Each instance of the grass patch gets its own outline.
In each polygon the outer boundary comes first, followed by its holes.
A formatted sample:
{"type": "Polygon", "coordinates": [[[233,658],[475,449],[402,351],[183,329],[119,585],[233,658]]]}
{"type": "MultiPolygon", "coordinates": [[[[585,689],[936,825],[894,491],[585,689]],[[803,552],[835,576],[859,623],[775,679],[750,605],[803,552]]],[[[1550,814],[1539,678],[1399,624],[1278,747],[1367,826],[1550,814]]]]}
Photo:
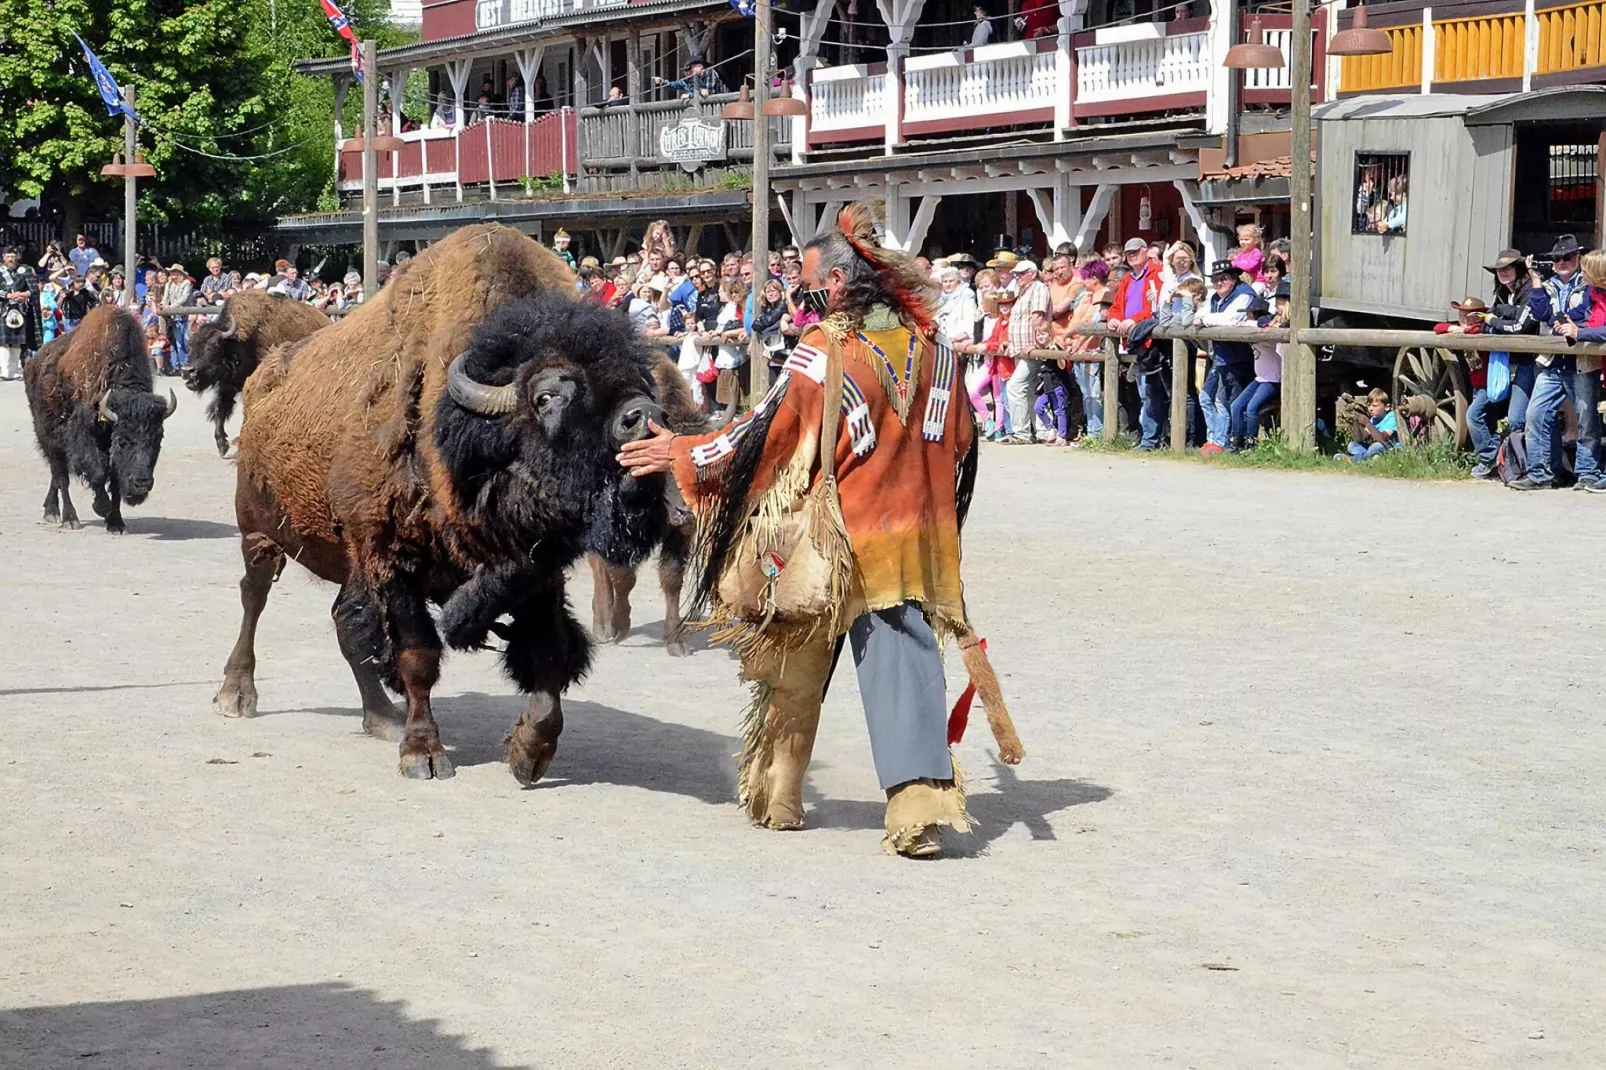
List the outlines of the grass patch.
{"type": "MultiPolygon", "coordinates": [[[[1166,448],[1145,456],[1233,468],[1302,471],[1330,471],[1375,477],[1426,481],[1470,479],[1472,457],[1447,443],[1437,443],[1391,450],[1372,460],[1354,463],[1334,458],[1341,446],[1326,441],[1317,452],[1307,453],[1291,449],[1279,434],[1259,439],[1253,448],[1237,454],[1225,453],[1202,457],[1196,448],[1179,457],[1166,448]]],[[[1136,443],[1125,435],[1118,435],[1112,444],[1088,439],[1082,452],[1110,454],[1130,452],[1136,443]]]]}

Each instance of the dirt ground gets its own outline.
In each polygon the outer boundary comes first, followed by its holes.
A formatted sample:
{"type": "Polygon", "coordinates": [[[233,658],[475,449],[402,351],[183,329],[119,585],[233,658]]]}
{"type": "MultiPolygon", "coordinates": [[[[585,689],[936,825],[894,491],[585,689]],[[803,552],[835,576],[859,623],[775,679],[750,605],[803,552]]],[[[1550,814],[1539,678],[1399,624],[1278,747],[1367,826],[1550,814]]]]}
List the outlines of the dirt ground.
{"type": "MultiPolygon", "coordinates": [[[[225,721],[209,709],[238,620],[232,465],[217,459],[195,398],[181,398],[149,502],[127,512],[127,537],[40,525],[46,470],[33,448],[20,384],[0,384],[0,1065],[6,1068],[764,1066],[1592,1067],[1606,1050],[1606,870],[1601,853],[1606,754],[1599,630],[1606,501],[1586,495],[1260,472],[1026,448],[989,448],[967,538],[967,597],[1002,674],[1029,754],[1017,771],[996,765],[979,719],[961,748],[981,829],[934,863],[888,859],[879,850],[881,804],[851,671],[832,688],[810,781],[810,829],[786,835],[749,829],[733,804],[735,726],[744,694],[724,651],[668,659],[655,632],[662,606],[650,575],[638,590],[635,632],[569,697],[569,726],[547,782],[522,792],[499,759],[499,741],[522,706],[488,654],[452,657],[438,693],[440,722],[460,775],[445,783],[401,780],[392,746],[365,737],[327,613],[334,591],[291,566],[275,590],[259,634],[261,716],[225,721]]],[[[575,577],[572,598],[589,620],[587,578],[575,577]]]]}

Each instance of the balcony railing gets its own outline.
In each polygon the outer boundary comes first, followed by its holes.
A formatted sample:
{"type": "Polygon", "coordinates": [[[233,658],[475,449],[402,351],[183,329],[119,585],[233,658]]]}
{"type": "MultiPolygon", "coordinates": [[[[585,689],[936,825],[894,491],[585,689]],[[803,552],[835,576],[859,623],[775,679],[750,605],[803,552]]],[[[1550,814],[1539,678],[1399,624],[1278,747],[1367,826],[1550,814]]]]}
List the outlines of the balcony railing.
{"type": "Polygon", "coordinates": [[[1077,116],[1114,114],[1128,111],[1177,109],[1203,106],[1211,72],[1206,20],[1185,20],[1167,24],[1150,23],[1104,28],[1076,38],[1077,81],[1073,112],[1077,116]]]}
{"type": "Polygon", "coordinates": [[[813,70],[810,79],[810,140],[854,140],[883,136],[886,117],[885,98],[887,78],[885,64],[849,65],[813,70]]]}
{"type": "Polygon", "coordinates": [[[1054,40],[1012,42],[938,54],[912,57],[905,61],[905,131],[915,133],[976,127],[982,119],[1003,125],[1043,122],[1053,118],[1056,101],[1056,78],[1054,40]]]}
{"type": "Polygon", "coordinates": [[[1597,1],[1539,11],[1535,15],[1538,26],[1538,65],[1535,73],[1546,74],[1579,70],[1606,65],[1606,34],[1602,31],[1606,20],[1606,5],[1597,1]]]}
{"type": "MultiPolygon", "coordinates": [[[[625,169],[642,165],[659,166],[675,162],[665,157],[661,150],[663,132],[691,116],[724,127],[724,148],[727,158],[750,161],[752,156],[753,122],[723,122],[720,112],[725,104],[737,99],[735,94],[720,94],[693,103],[679,100],[583,109],[579,116],[579,140],[581,159],[586,169],[625,169]]],[[[790,147],[791,121],[777,117],[770,117],[772,145],[778,150],[790,147]]]]}
{"type": "MultiPolygon", "coordinates": [[[[576,115],[571,109],[546,114],[529,124],[500,119],[483,120],[456,130],[425,130],[402,133],[402,150],[378,153],[376,171],[380,191],[424,190],[427,198],[429,188],[502,183],[513,187],[526,177],[541,179],[556,174],[573,176],[577,171],[576,115]]],[[[344,191],[361,190],[362,151],[345,148],[343,142],[337,153],[339,188],[344,191]]]]}

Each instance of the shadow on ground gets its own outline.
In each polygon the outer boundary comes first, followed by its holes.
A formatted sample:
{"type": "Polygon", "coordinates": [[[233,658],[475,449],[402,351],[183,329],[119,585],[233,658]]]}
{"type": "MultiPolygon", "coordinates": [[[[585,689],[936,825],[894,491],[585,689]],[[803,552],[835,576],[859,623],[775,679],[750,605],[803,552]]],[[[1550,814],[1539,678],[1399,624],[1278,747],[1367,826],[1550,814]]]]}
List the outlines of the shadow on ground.
{"type": "MultiPolygon", "coordinates": [[[[736,738],[585,701],[564,699],[565,726],[556,757],[535,790],[564,785],[611,784],[686,795],[706,803],[724,805],[735,800],[735,754],[739,747],[736,738]]],[[[473,693],[434,696],[434,711],[443,741],[456,767],[505,763],[504,738],[528,703],[522,696],[473,693]]],[[[355,729],[360,731],[360,707],[264,711],[257,716],[302,712],[351,717],[355,729]]]]}
{"type": "Polygon", "coordinates": [[[453,1070],[494,1070],[498,1066],[486,1051],[467,1048],[454,1037],[438,1031],[433,1021],[406,1019],[399,1004],[384,1003],[365,990],[334,983],[219,992],[161,999],[79,1004],[0,1011],[0,1047],[5,1065],[41,1070],[112,1068],[119,1070],[170,1070],[181,1067],[229,1068],[233,1070],[302,1067],[379,1070],[424,1066],[453,1070]]]}
{"type": "Polygon", "coordinates": [[[186,541],[212,539],[235,538],[240,535],[236,525],[196,519],[130,515],[125,518],[129,536],[146,536],[156,541],[186,541]]]}
{"type": "MultiPolygon", "coordinates": [[[[1032,840],[1054,840],[1058,838],[1049,816],[1076,806],[1104,801],[1113,794],[1107,787],[1076,779],[1028,780],[1019,777],[1014,768],[992,759],[993,781],[990,791],[978,790],[988,785],[970,782],[966,804],[976,824],[969,836],[950,834],[944,838],[944,854],[963,857],[980,854],[1016,825],[1025,825],[1032,840]]],[[[807,786],[804,793],[808,808],[808,828],[884,829],[885,803],[878,800],[834,800],[820,796],[807,786]]]]}

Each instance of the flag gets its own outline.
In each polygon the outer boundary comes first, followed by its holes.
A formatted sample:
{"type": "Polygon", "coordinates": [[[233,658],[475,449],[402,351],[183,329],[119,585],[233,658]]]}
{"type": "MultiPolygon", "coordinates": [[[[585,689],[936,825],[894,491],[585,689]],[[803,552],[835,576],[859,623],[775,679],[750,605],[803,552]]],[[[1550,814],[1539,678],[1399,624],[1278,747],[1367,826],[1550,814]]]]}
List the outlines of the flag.
{"type": "Polygon", "coordinates": [[[332,27],[349,42],[352,69],[355,77],[359,83],[363,81],[364,73],[359,43],[347,17],[332,0],[320,0],[321,5],[332,27]]]}
{"type": "Polygon", "coordinates": [[[731,7],[740,15],[745,18],[755,18],[757,5],[756,0],[729,0],[731,7]]]}
{"type": "Polygon", "coordinates": [[[120,88],[110,73],[81,37],[74,33],[87,58],[92,73],[109,115],[124,115],[138,123],[139,119],[133,109],[128,107],[121,95],[120,88]]]}

